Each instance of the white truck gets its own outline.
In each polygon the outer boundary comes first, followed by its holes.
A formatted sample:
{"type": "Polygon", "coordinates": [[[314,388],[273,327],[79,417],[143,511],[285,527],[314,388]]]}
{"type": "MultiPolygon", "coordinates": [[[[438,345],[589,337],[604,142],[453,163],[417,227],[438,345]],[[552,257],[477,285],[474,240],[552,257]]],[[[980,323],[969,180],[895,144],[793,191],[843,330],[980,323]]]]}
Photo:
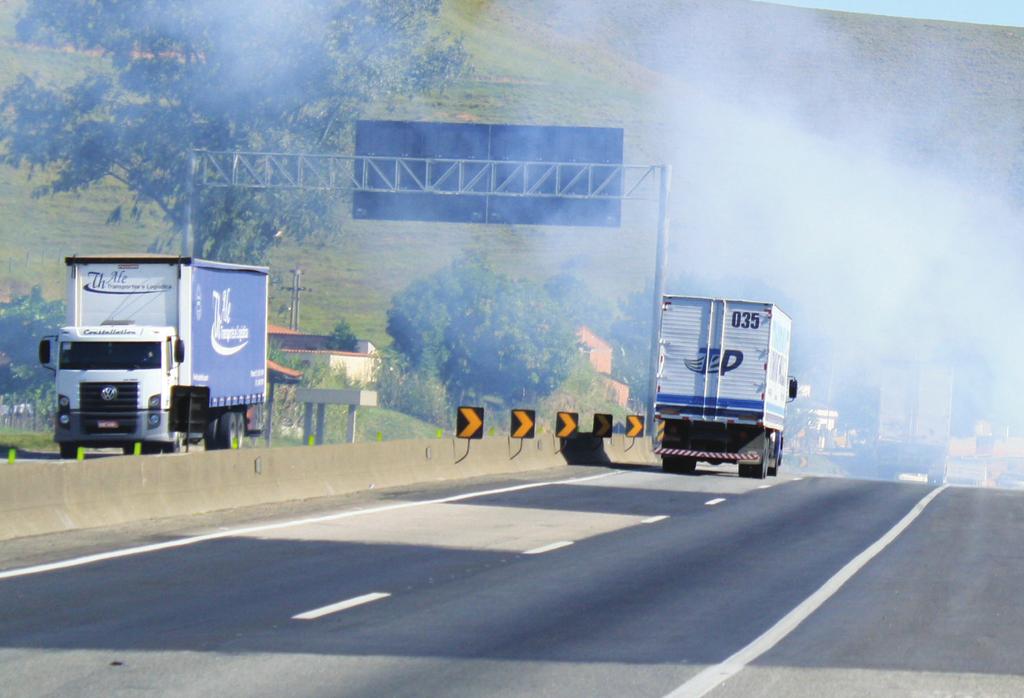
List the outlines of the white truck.
{"type": "Polygon", "coordinates": [[[666,472],[693,472],[698,461],[713,464],[737,462],[740,477],[762,478],[776,475],[782,461],[786,403],[797,395],[797,381],[788,376],[792,319],[772,303],[667,295],[662,299],[655,407],[655,417],[659,424],[659,442],[656,448],[666,472]]]}
{"type": "Polygon", "coordinates": [[[899,479],[901,475],[917,475],[935,484],[942,484],[945,478],[945,468],[951,429],[953,373],[949,367],[940,364],[905,361],[889,361],[882,369],[879,396],[879,419],[875,456],[879,477],[883,479],[899,479]]]}
{"type": "Polygon", "coordinates": [[[73,457],[79,447],[119,447],[129,454],[137,443],[143,453],[176,451],[185,439],[193,443],[202,438],[210,449],[240,446],[243,436],[260,434],[267,383],[266,367],[268,270],[263,267],[234,265],[176,256],[139,255],[67,258],[67,324],[54,336],[43,338],[38,349],[40,362],[55,373],[57,398],[55,435],[62,457],[73,457]],[[199,413],[199,423],[190,420],[184,434],[174,430],[171,399],[184,394],[201,396],[203,405],[188,405],[192,417],[199,413]]]}

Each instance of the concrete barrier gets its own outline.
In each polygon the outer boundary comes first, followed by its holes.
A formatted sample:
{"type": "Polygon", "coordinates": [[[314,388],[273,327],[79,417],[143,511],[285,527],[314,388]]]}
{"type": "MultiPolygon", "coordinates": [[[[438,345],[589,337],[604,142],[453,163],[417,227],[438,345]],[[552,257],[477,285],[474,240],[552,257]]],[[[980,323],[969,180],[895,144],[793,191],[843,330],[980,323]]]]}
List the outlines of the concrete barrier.
{"type": "Polygon", "coordinates": [[[618,435],[609,440],[576,439],[563,452],[552,437],[523,441],[496,438],[474,441],[426,440],[265,449],[247,449],[153,456],[128,456],[78,461],[24,461],[0,465],[0,540],[60,531],[343,494],[370,489],[536,470],[572,463],[655,463],[648,440],[630,440],[618,435]]]}

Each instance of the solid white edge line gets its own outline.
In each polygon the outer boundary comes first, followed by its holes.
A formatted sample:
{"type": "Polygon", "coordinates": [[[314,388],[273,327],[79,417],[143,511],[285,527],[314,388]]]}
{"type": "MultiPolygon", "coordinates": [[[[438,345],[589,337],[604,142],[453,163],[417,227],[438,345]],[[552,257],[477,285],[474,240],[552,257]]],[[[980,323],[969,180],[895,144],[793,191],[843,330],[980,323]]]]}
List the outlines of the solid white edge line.
{"type": "Polygon", "coordinates": [[[361,605],[389,597],[392,594],[385,592],[373,592],[308,611],[294,615],[291,619],[298,620],[311,620],[361,605]]]}
{"type": "Polygon", "coordinates": [[[696,698],[705,695],[741,671],[748,665],[777,644],[795,629],[833,595],[863,567],[902,533],[921,513],[936,496],[948,487],[944,485],[928,493],[892,528],[842,568],[811,595],[755,640],[719,664],[708,667],[669,693],[665,698],[696,698]]]}
{"type": "Polygon", "coordinates": [[[621,474],[622,470],[583,477],[534,483],[468,493],[441,498],[408,502],[364,509],[359,509],[320,516],[226,530],[168,541],[117,550],[0,572],[0,580],[80,566],[102,561],[191,545],[212,540],[330,521],[346,518],[420,506],[458,501],[479,497],[554,485],[578,483],[621,474]]]}
{"type": "Polygon", "coordinates": [[[727,500],[724,498],[716,498],[705,502],[705,506],[714,506],[723,502],[727,500]]]}
{"type": "Polygon", "coordinates": [[[525,555],[534,555],[541,554],[555,550],[572,545],[573,545],[574,541],[560,541],[522,552],[525,555]]]}
{"type": "Polygon", "coordinates": [[[667,515],[658,515],[656,516],[652,516],[648,518],[641,520],[640,524],[648,524],[657,523],[670,517],[667,515]]]}

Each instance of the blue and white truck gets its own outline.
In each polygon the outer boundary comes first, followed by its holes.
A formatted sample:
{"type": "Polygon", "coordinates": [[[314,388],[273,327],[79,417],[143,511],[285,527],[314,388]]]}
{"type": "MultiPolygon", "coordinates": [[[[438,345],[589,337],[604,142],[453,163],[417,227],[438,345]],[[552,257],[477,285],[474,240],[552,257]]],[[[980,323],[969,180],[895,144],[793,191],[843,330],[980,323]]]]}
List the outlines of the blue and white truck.
{"type": "Polygon", "coordinates": [[[781,465],[786,404],[796,396],[797,382],[788,376],[792,322],[788,315],[772,303],[667,295],[662,299],[655,413],[661,435],[656,449],[666,472],[693,472],[698,462],[714,464],[737,462],[740,477],[761,478],[776,474],[781,465]]]}
{"type": "Polygon", "coordinates": [[[119,447],[129,454],[137,442],[145,453],[177,451],[184,439],[196,442],[202,437],[210,449],[241,445],[243,436],[260,434],[267,384],[267,322],[268,270],[262,267],[227,264],[177,256],[138,255],[67,257],[67,322],[55,335],[41,339],[39,361],[55,373],[57,398],[55,437],[63,457],[73,457],[79,447],[119,447]],[[180,434],[172,429],[172,395],[181,386],[200,389],[206,403],[199,412],[204,423],[194,432],[180,434]]]}

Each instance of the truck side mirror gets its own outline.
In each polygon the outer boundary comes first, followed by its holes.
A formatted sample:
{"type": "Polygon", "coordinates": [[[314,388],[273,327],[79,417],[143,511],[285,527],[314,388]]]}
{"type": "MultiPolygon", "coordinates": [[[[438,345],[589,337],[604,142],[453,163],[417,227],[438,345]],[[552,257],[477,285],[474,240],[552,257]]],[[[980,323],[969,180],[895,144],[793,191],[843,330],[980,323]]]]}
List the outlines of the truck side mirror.
{"type": "Polygon", "coordinates": [[[185,359],[185,346],[184,341],[180,338],[176,338],[174,344],[174,359],[176,363],[182,363],[185,359]]]}
{"type": "Polygon", "coordinates": [[[798,392],[798,382],[796,378],[790,377],[789,380],[789,389],[788,391],[789,399],[792,400],[796,399],[798,392]]]}

